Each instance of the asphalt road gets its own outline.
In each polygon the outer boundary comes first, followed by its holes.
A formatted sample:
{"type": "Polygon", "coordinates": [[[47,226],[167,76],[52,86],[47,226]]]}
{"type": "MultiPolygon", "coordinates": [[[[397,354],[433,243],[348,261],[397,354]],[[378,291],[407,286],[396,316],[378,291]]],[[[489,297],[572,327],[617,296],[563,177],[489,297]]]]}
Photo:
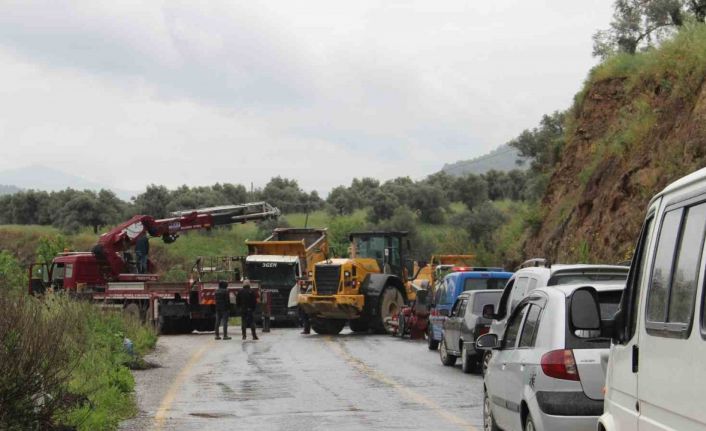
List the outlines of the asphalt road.
{"type": "MultiPolygon", "coordinates": [[[[402,340],[388,336],[351,334],[346,328],[340,336],[299,335],[299,330],[274,328],[269,334],[260,334],[260,341],[243,341],[238,337],[228,341],[215,341],[212,334],[161,336],[156,351],[148,359],[159,364],[159,368],[135,372],[138,403],[141,411],[138,417],[122,424],[121,430],[223,430],[236,429],[259,430],[398,430],[480,430],[482,426],[482,380],[480,376],[463,374],[459,367],[443,367],[436,352],[428,351],[425,342],[402,340]]],[[[238,328],[231,328],[232,334],[239,335],[238,328]]]]}

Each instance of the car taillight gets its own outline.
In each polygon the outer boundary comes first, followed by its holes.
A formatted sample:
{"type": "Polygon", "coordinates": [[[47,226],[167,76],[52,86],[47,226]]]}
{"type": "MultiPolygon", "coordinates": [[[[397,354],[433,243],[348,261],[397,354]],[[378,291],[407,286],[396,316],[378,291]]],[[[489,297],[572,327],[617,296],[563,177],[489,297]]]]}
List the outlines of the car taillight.
{"type": "Polygon", "coordinates": [[[485,326],[480,326],[478,330],[478,336],[483,335],[489,332],[490,328],[491,327],[485,326]]]}
{"type": "Polygon", "coordinates": [[[558,379],[578,381],[580,380],[576,363],[572,350],[565,349],[551,351],[543,355],[541,359],[541,366],[545,375],[558,379]]]}

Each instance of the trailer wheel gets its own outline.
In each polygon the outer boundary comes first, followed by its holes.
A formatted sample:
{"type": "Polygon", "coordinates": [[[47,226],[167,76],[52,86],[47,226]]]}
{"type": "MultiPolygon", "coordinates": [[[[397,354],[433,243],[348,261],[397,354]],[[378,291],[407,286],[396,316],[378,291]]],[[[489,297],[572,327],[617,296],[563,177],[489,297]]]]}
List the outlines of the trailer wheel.
{"type": "Polygon", "coordinates": [[[384,288],[378,300],[378,307],[376,319],[376,330],[381,333],[391,333],[392,331],[390,327],[387,323],[393,316],[396,316],[405,304],[404,298],[398,289],[393,286],[389,285],[384,288]]]}
{"type": "Polygon", "coordinates": [[[352,331],[358,333],[363,332],[367,332],[369,328],[369,323],[368,319],[364,318],[353,319],[349,321],[349,325],[352,331]]]}
{"type": "Polygon", "coordinates": [[[335,335],[341,332],[341,331],[345,325],[346,321],[341,319],[332,319],[314,318],[311,322],[311,326],[314,331],[318,334],[323,335],[335,335]]]}

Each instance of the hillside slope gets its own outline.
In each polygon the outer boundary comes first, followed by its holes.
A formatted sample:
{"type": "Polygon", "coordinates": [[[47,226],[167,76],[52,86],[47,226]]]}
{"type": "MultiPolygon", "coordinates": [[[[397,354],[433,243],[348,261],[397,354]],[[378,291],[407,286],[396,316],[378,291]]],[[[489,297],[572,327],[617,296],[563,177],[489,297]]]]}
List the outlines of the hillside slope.
{"type": "Polygon", "coordinates": [[[507,144],[504,144],[487,154],[470,160],[463,160],[452,163],[445,164],[442,169],[443,172],[453,176],[464,176],[471,173],[478,175],[484,174],[490,170],[505,171],[509,171],[515,169],[526,169],[527,164],[519,165],[516,162],[519,157],[517,150],[507,144]]]}
{"type": "Polygon", "coordinates": [[[548,257],[554,261],[577,261],[616,262],[630,257],[650,198],[670,182],[706,165],[706,34],[706,26],[701,25],[682,31],[674,40],[651,52],[630,56],[616,56],[592,71],[584,89],[577,97],[567,128],[567,142],[561,159],[554,171],[542,202],[543,222],[525,244],[526,255],[548,257]]]}

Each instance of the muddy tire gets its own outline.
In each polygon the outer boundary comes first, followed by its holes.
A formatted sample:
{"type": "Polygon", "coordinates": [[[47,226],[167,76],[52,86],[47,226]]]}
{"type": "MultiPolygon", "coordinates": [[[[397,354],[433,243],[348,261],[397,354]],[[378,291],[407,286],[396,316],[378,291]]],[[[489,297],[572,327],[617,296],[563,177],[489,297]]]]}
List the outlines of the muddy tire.
{"type": "Polygon", "coordinates": [[[461,355],[462,363],[462,369],[463,373],[470,374],[473,370],[477,368],[477,362],[476,355],[470,355],[466,347],[464,342],[463,344],[461,355]]]}
{"type": "Polygon", "coordinates": [[[390,327],[386,323],[394,316],[398,314],[401,309],[405,304],[404,298],[401,292],[396,288],[394,286],[388,285],[383,290],[378,299],[377,315],[375,317],[374,315],[375,321],[374,329],[379,333],[384,334],[392,332],[390,327]]]}
{"type": "Polygon", "coordinates": [[[311,320],[311,325],[312,329],[318,334],[323,335],[336,335],[340,333],[344,327],[346,322],[345,320],[337,319],[328,319],[316,318],[311,320]]]}
{"type": "Polygon", "coordinates": [[[434,339],[433,336],[433,332],[431,328],[431,324],[429,324],[428,327],[427,332],[428,350],[435,351],[437,350],[439,345],[439,341],[434,339]]]}
{"type": "Polygon", "coordinates": [[[502,431],[497,425],[495,421],[491,406],[491,401],[486,391],[484,391],[483,416],[484,424],[483,431],[502,431]]]}
{"type": "Polygon", "coordinates": [[[364,318],[360,318],[358,319],[353,319],[349,321],[349,325],[351,330],[356,333],[367,332],[369,329],[369,323],[368,319],[364,318]]]}
{"type": "Polygon", "coordinates": [[[456,356],[449,353],[446,347],[446,341],[442,338],[439,349],[440,355],[440,360],[444,366],[452,366],[456,364],[457,358],[456,356]]]}

